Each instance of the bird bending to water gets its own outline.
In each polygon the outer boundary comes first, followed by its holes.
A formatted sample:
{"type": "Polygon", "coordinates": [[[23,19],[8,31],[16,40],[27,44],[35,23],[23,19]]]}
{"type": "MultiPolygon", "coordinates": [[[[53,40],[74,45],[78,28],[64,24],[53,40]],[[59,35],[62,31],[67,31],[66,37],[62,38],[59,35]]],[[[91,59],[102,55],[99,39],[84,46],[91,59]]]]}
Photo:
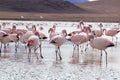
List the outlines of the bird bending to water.
{"type": "MultiPolygon", "coordinates": [[[[30,63],[31,53],[32,48],[34,51],[35,56],[36,54],[37,61],[39,59],[37,54],[36,51],[38,49],[39,45],[39,37],[35,35],[31,35],[33,36],[30,36],[27,42],[27,46],[29,49],[28,58],[30,63]]],[[[42,55],[41,54],[41,56],[42,56],[42,55]]]]}

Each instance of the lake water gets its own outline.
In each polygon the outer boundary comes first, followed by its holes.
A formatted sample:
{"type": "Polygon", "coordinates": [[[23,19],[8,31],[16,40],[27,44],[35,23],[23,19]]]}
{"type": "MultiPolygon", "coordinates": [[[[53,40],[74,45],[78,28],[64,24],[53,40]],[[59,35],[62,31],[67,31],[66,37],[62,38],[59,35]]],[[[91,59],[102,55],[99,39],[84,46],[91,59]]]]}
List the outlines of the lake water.
{"type": "MultiPolygon", "coordinates": [[[[34,55],[32,55],[31,63],[30,64],[27,60],[27,56],[25,48],[23,44],[21,44],[17,47],[19,47],[17,55],[18,56],[17,59],[15,59],[14,54],[14,43],[10,43],[7,47],[8,48],[4,49],[2,47],[2,56],[0,59],[0,76],[1,74],[0,80],[45,80],[120,80],[120,37],[119,39],[120,34],[117,35],[118,39],[118,42],[116,46],[112,48],[108,48],[106,51],[108,52],[108,64],[106,68],[105,59],[105,54],[103,54],[103,58],[101,67],[100,65],[100,51],[98,50],[93,50],[89,45],[89,47],[86,52],[84,50],[79,59],[76,55],[74,58],[72,57],[73,51],[73,45],[72,43],[67,41],[64,45],[61,46],[61,49],[62,61],[56,61],[55,56],[55,46],[51,44],[49,44],[49,39],[43,41],[42,46],[42,51],[44,58],[40,62],[36,61],[36,59],[34,55]]],[[[61,22],[45,21],[13,21],[1,20],[0,23],[1,24],[4,22],[6,22],[10,23],[4,26],[6,28],[10,28],[14,23],[17,27],[18,28],[25,28],[25,25],[28,24],[31,26],[32,24],[36,24],[38,30],[40,26],[43,26],[44,30],[42,32],[49,36],[48,31],[49,28],[53,26],[53,24],[57,24],[56,32],[60,32],[62,29],[66,29],[68,33],[74,30],[77,30],[76,25],[80,22],[65,22],[59,21],[61,22]]],[[[118,25],[118,23],[103,23],[104,28],[108,28],[107,29],[114,27],[114,25],[118,25]]],[[[94,28],[98,29],[97,28],[97,27],[100,22],[85,22],[85,25],[92,24],[94,28]]],[[[111,38],[104,35],[103,37],[105,37],[111,39],[111,38]]],[[[39,54],[39,49],[38,52],[39,54]]]]}

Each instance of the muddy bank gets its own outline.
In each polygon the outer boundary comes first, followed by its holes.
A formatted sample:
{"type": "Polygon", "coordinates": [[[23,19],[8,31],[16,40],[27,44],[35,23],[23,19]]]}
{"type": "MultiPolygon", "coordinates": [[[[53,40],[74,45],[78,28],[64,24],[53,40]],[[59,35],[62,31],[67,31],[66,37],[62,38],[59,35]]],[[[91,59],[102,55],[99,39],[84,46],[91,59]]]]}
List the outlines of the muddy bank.
{"type": "Polygon", "coordinates": [[[3,20],[31,20],[46,21],[78,21],[83,20],[89,22],[120,22],[120,14],[76,14],[64,13],[58,14],[60,13],[32,13],[18,12],[0,12],[0,19],[3,20]]]}

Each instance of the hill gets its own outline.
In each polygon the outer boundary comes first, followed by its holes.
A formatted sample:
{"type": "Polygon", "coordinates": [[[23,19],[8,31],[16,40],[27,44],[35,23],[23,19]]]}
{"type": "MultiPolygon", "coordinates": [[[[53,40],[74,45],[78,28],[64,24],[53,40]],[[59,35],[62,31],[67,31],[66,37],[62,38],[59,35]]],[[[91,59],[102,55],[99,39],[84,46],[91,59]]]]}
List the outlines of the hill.
{"type": "Polygon", "coordinates": [[[82,13],[86,13],[87,11],[79,7],[78,7],[75,5],[67,1],[61,0],[0,0],[0,11],[6,11],[21,12],[33,12],[48,13],[80,13],[78,12],[82,13]]]}
{"type": "Polygon", "coordinates": [[[116,13],[114,14],[118,13],[119,15],[120,11],[119,9],[120,5],[120,0],[101,0],[92,2],[82,3],[77,3],[76,5],[86,10],[94,11],[94,12],[106,14],[111,14],[116,13]]]}

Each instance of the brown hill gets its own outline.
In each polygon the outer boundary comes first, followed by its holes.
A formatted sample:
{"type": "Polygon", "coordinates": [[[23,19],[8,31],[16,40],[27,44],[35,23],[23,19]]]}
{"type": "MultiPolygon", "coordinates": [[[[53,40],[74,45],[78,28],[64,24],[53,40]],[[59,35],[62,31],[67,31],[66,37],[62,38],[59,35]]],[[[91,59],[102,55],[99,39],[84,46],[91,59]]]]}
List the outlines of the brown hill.
{"type": "Polygon", "coordinates": [[[85,9],[80,8],[73,4],[67,1],[61,0],[0,0],[0,11],[6,11],[21,12],[38,12],[42,13],[40,12],[45,13],[77,13],[81,12],[79,13],[84,13],[88,11],[83,10],[85,9]]]}
{"type": "Polygon", "coordinates": [[[89,2],[85,3],[81,3],[75,4],[78,6],[84,9],[89,11],[93,11],[98,13],[102,13],[107,14],[105,13],[109,14],[116,13],[114,14],[119,13],[120,13],[120,9],[119,11],[120,5],[120,0],[98,0],[100,1],[89,2]]]}

